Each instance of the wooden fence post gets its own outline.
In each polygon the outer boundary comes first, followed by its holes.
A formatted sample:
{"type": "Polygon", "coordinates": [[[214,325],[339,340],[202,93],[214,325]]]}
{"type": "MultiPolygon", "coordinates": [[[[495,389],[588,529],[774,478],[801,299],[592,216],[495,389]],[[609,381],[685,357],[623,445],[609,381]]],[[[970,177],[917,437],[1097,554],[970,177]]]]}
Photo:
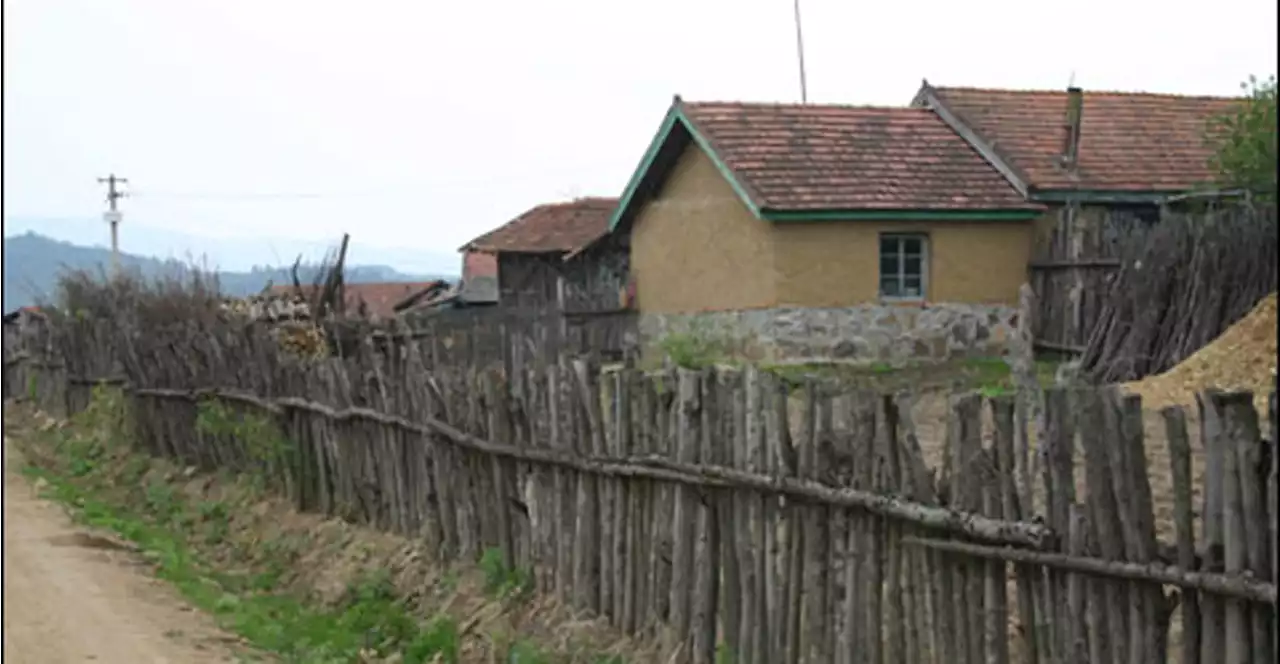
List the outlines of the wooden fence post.
{"type": "MultiPolygon", "coordinates": [[[[717,619],[720,608],[721,560],[720,541],[722,534],[720,516],[721,490],[708,488],[701,491],[697,517],[698,535],[695,557],[693,615],[693,647],[694,661],[706,664],[715,663],[717,639],[717,619]]],[[[719,409],[721,396],[717,374],[709,368],[702,371],[699,379],[701,390],[699,401],[699,429],[697,457],[700,464],[722,466],[721,448],[724,442],[719,409]]]]}
{"type": "MultiPolygon", "coordinates": [[[[600,549],[599,488],[597,478],[589,473],[578,473],[576,505],[576,524],[574,542],[574,584],[575,602],[581,608],[598,612],[601,606],[599,556],[600,549]]],[[[575,408],[581,415],[582,426],[580,430],[585,434],[580,440],[578,452],[586,456],[601,457],[604,451],[604,438],[596,373],[586,358],[579,358],[572,361],[576,381],[575,408]]]]}
{"type": "MultiPolygon", "coordinates": [[[[1202,444],[1206,453],[1205,481],[1201,513],[1204,543],[1201,565],[1201,569],[1216,572],[1222,571],[1223,558],[1224,516],[1223,508],[1224,492],[1223,485],[1226,441],[1223,436],[1222,414],[1215,400],[1216,391],[1207,391],[1197,395],[1202,444]]],[[[1201,662],[1220,662],[1225,650],[1225,619],[1223,599],[1205,592],[1201,596],[1201,662]]]]}
{"type": "MultiPolygon", "coordinates": [[[[1161,411],[1169,446],[1173,489],[1175,532],[1177,551],[1177,564],[1180,569],[1191,571],[1197,570],[1192,504],[1191,448],[1188,434],[1185,411],[1179,407],[1167,407],[1161,411]]],[[[1201,627],[1198,593],[1183,590],[1181,600],[1182,611],[1181,664],[1199,664],[1201,627]]]]}

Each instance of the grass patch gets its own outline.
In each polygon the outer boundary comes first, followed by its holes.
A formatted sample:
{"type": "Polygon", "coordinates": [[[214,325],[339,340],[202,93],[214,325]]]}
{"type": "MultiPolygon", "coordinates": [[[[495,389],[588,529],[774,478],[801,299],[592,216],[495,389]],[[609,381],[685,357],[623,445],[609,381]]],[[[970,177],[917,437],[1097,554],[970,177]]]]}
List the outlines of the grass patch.
{"type": "MultiPolygon", "coordinates": [[[[782,365],[771,365],[763,367],[794,387],[813,380],[848,388],[873,390],[877,392],[954,390],[961,391],[975,390],[987,396],[995,396],[1014,393],[1014,383],[1009,365],[1000,357],[972,357],[940,362],[914,361],[896,365],[884,362],[854,364],[837,362],[782,365]]],[[[1036,363],[1037,379],[1042,386],[1052,385],[1058,364],[1054,361],[1043,360],[1036,363]]]]}
{"type": "Polygon", "coordinates": [[[158,577],[172,583],[191,605],[212,615],[223,629],[242,638],[242,661],[276,661],[303,664],[386,661],[410,664],[464,661],[626,663],[617,652],[647,653],[660,645],[625,640],[602,624],[594,628],[555,601],[535,596],[532,571],[507,564],[501,550],[487,550],[477,565],[434,570],[412,543],[335,520],[295,514],[264,489],[273,465],[290,454],[291,446],[274,428],[208,402],[198,407],[197,431],[206,436],[234,436],[248,453],[245,473],[206,475],[137,453],[125,441],[131,440],[124,398],[116,391],[98,391],[87,409],[67,423],[34,425],[29,410],[6,411],[6,431],[33,464],[25,470],[43,484],[45,496],[67,506],[75,521],[131,541],[158,577]]]}
{"type": "Polygon", "coordinates": [[[173,584],[190,603],[214,616],[220,626],[238,635],[256,649],[279,656],[281,661],[302,664],[361,661],[362,653],[384,657],[399,653],[405,663],[426,663],[439,654],[445,662],[458,662],[458,628],[449,618],[439,618],[422,626],[395,597],[386,578],[371,577],[352,585],[337,611],[310,607],[303,599],[275,591],[280,574],[270,569],[242,574],[217,571],[192,545],[193,536],[208,541],[214,533],[226,531],[225,505],[213,504],[190,505],[164,484],[152,483],[142,489],[145,512],[139,513],[135,508],[99,497],[93,486],[41,468],[29,467],[27,472],[47,482],[46,496],[71,507],[76,521],[89,527],[109,530],[134,543],[154,567],[154,575],[173,584]]]}
{"type": "Polygon", "coordinates": [[[490,548],[484,552],[480,561],[480,567],[484,575],[486,589],[491,595],[501,598],[515,598],[522,599],[527,598],[534,588],[532,571],[510,567],[504,560],[504,552],[497,548],[490,548]]]}
{"type": "Polygon", "coordinates": [[[278,661],[301,664],[324,664],[368,661],[368,657],[396,657],[407,664],[458,661],[460,640],[458,625],[446,615],[422,623],[397,596],[387,573],[367,575],[351,583],[335,607],[319,607],[279,587],[282,574],[295,560],[299,547],[256,542],[257,565],[240,571],[227,571],[214,564],[200,549],[223,542],[229,532],[231,516],[236,507],[219,501],[189,499],[185,493],[149,471],[149,460],[129,454],[109,453],[102,415],[112,410],[111,396],[100,395],[74,426],[34,434],[28,445],[43,463],[26,467],[24,472],[45,482],[44,495],[69,507],[74,520],[88,527],[111,531],[132,542],[153,567],[156,576],[173,584],[189,603],[211,614],[221,627],[241,637],[252,649],[241,656],[244,661],[258,661],[267,653],[278,661]],[[137,476],[140,481],[130,485],[119,481],[126,476],[137,476]]]}

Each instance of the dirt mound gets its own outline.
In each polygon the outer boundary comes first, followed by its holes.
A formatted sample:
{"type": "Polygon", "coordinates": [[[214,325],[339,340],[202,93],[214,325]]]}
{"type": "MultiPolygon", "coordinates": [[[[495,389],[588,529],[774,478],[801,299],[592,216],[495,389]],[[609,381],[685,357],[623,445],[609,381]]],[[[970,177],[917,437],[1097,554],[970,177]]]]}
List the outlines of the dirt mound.
{"type": "Polygon", "coordinates": [[[1265,404],[1267,396],[1275,389],[1277,358],[1277,294],[1273,292],[1258,303],[1250,313],[1227,329],[1223,334],[1166,373],[1125,385],[1126,389],[1141,396],[1145,407],[1160,408],[1171,405],[1195,405],[1195,394],[1210,388],[1225,390],[1249,390],[1254,392],[1259,404],[1265,404]]]}

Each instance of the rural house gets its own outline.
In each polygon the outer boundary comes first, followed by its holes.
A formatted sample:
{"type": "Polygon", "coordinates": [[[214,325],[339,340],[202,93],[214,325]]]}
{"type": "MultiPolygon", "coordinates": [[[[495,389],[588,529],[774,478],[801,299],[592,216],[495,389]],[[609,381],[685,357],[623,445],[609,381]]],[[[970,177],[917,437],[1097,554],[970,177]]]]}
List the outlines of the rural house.
{"type": "Polygon", "coordinates": [[[1161,205],[1190,191],[1213,190],[1215,174],[1209,166],[1216,147],[1209,134],[1211,119],[1231,112],[1240,99],[1224,97],[1199,97],[1144,93],[1086,92],[1078,88],[1056,91],[1007,90],[932,86],[925,80],[912,105],[932,110],[1028,200],[1048,205],[1050,212],[1037,222],[1037,245],[1033,257],[1032,282],[1042,302],[1035,326],[1041,347],[1057,350],[1078,350],[1085,342],[1096,317],[1095,299],[1088,295],[1100,289],[1110,268],[1110,241],[1133,223],[1151,223],[1158,218],[1161,205]]]}
{"type": "Polygon", "coordinates": [[[610,251],[611,243],[602,243],[588,251],[582,251],[606,232],[608,221],[618,201],[611,198],[580,198],[570,201],[536,206],[503,225],[469,242],[461,251],[471,253],[488,253],[496,256],[499,306],[509,310],[539,312],[571,310],[569,299],[591,300],[601,288],[606,292],[604,298],[616,303],[626,271],[625,256],[610,251]],[[612,281],[600,277],[600,270],[619,275],[612,281]]]}
{"type": "Polygon", "coordinates": [[[635,282],[642,337],[647,341],[696,325],[713,335],[733,335],[749,354],[783,359],[827,356],[872,359],[983,352],[1002,343],[1015,323],[1015,306],[1032,248],[1032,221],[1044,214],[1045,206],[1028,200],[934,112],[927,109],[737,103],[687,103],[676,97],[608,223],[612,235],[629,236],[631,273],[635,282]]]}

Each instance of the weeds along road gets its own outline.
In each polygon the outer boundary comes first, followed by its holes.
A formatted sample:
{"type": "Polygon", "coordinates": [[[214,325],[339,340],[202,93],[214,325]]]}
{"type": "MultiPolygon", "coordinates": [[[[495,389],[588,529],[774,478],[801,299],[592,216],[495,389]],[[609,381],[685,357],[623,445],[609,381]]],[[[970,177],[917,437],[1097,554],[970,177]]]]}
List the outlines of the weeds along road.
{"type": "Polygon", "coordinates": [[[103,664],[196,664],[239,661],[210,618],[185,606],[165,583],[149,576],[134,552],[108,538],[75,527],[60,506],[38,498],[37,487],[21,475],[22,460],[7,437],[4,441],[3,534],[3,659],[6,664],[60,664],[92,661],[103,664]]]}

